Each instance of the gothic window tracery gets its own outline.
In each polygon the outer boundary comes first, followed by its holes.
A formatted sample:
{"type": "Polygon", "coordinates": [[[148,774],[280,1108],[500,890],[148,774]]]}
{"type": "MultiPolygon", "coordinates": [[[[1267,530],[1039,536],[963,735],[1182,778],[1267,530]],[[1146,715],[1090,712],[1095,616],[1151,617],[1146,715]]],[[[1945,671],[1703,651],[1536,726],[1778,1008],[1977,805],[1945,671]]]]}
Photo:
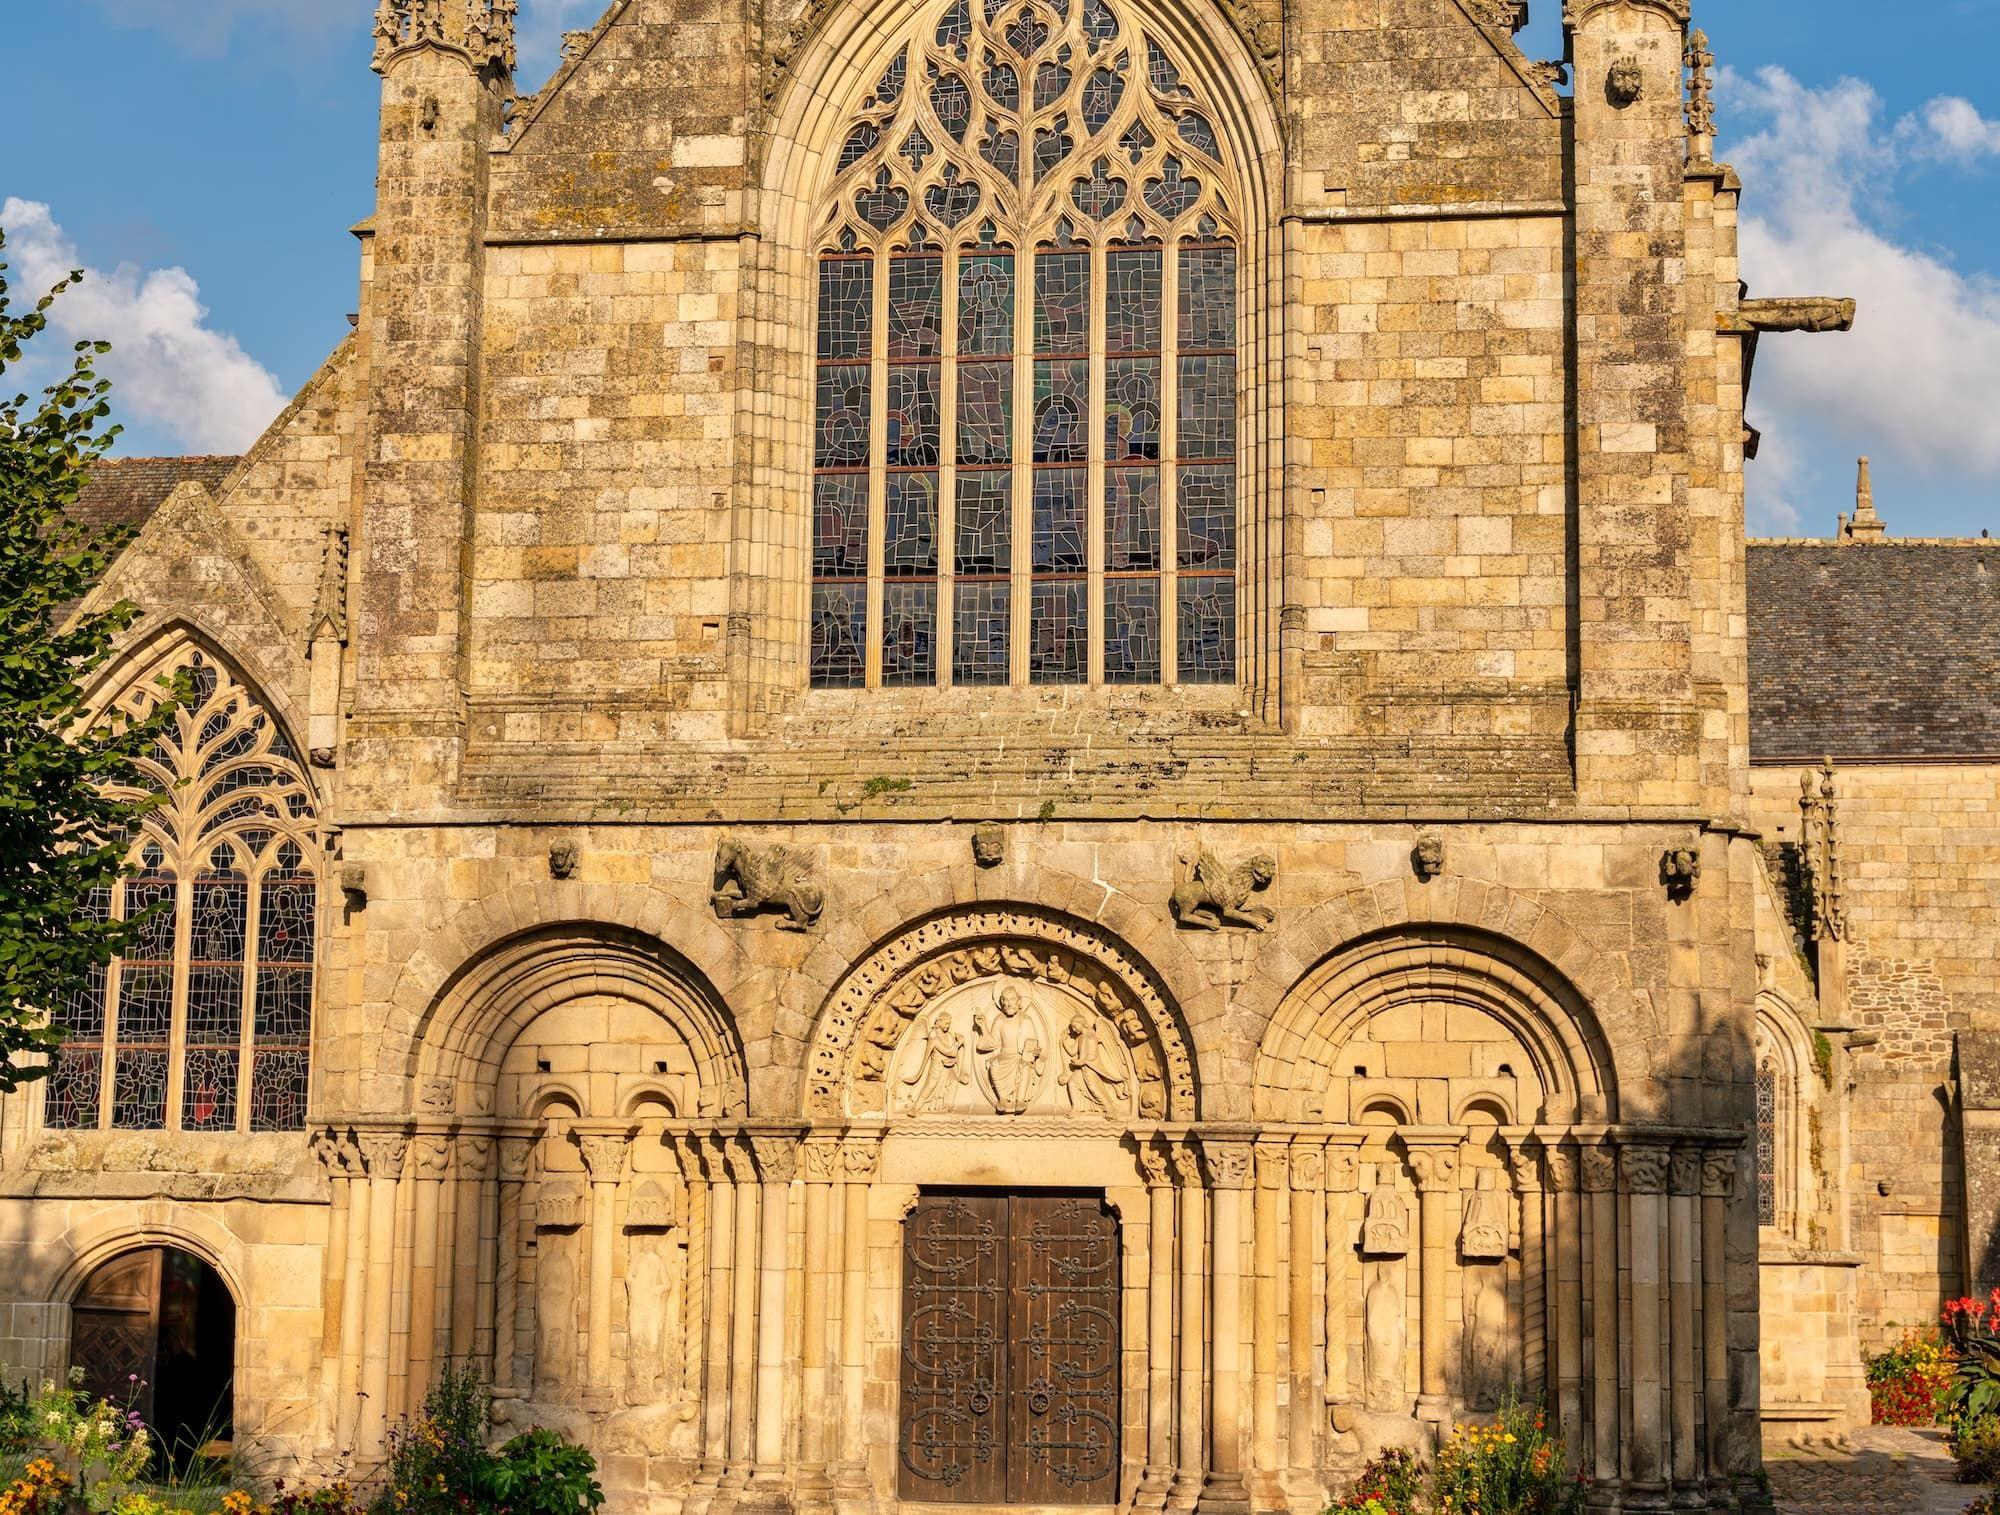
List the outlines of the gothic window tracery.
{"type": "Polygon", "coordinates": [[[131,847],[135,873],[93,901],[93,910],[144,923],[130,952],[98,974],[62,1015],[65,1037],[46,1082],[44,1125],[59,1129],[179,1129],[193,1132],[303,1130],[307,1099],[317,907],[316,810],[300,756],[281,727],[225,663],[190,644],[158,660],[116,703],[135,717],[151,713],[161,696],[153,674],[186,671],[194,694],[141,764],[161,803],[145,817],[131,847]]]}
{"type": "Polygon", "coordinates": [[[1159,42],[1105,0],[953,0],[899,49],[857,112],[838,153],[818,248],[811,681],[815,687],[1228,683],[1236,678],[1237,233],[1214,120],[1159,42]]]}

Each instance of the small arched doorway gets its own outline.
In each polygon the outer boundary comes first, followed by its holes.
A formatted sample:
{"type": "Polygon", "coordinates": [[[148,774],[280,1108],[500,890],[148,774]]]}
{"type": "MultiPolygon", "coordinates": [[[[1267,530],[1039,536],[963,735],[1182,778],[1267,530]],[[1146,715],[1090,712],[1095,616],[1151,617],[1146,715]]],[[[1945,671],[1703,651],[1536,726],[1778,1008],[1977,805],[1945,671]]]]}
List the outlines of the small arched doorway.
{"type": "Polygon", "coordinates": [[[84,1391],[122,1405],[129,1402],[159,1438],[163,1455],[182,1467],[207,1446],[233,1439],[233,1383],[237,1305],[220,1275],[197,1255],[172,1247],[150,1247],[121,1254],[94,1270],[72,1302],[70,1368],[81,1372],[84,1391]]]}

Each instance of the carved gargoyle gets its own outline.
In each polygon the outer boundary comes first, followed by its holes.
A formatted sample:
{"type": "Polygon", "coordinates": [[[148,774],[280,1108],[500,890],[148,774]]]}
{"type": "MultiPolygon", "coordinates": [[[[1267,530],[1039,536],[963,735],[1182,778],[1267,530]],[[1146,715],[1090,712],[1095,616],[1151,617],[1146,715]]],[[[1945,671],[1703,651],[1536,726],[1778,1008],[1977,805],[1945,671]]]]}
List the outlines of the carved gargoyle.
{"type": "Polygon", "coordinates": [[[1274,918],[1275,911],[1251,902],[1252,895],[1269,888],[1275,877],[1275,861],[1269,854],[1257,854],[1232,868],[1225,865],[1216,853],[1204,848],[1195,860],[1189,873],[1174,889],[1169,903],[1173,916],[1182,929],[1215,930],[1233,927],[1262,932],[1274,918]]]}
{"type": "Polygon", "coordinates": [[[731,920],[768,912],[782,914],[778,927],[802,932],[815,924],[824,906],[824,892],[814,880],[812,855],[777,844],[758,850],[727,835],[718,844],[711,904],[719,920],[731,920]]]}
{"type": "Polygon", "coordinates": [[[552,844],[549,851],[549,865],[551,877],[557,880],[567,880],[573,878],[579,865],[580,855],[577,843],[573,840],[565,839],[552,844]]]}
{"type": "Polygon", "coordinates": [[[1615,60],[1609,71],[1606,82],[1606,94],[1612,104],[1622,110],[1640,100],[1644,90],[1645,76],[1637,57],[1626,55],[1615,60]]]}
{"type": "Polygon", "coordinates": [[[1669,849],[1663,854],[1660,866],[1660,876],[1670,899],[1677,902],[1685,902],[1694,894],[1701,872],[1701,859],[1697,850],[1690,848],[1669,849]]]}

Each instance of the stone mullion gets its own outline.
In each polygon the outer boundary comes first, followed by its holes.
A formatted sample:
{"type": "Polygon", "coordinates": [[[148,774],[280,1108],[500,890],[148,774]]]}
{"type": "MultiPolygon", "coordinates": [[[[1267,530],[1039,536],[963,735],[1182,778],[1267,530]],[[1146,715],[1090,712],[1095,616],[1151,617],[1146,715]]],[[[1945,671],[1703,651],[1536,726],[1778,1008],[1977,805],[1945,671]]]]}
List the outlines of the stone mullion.
{"type": "Polygon", "coordinates": [[[940,436],[935,540],[937,556],[934,646],[936,683],[943,688],[951,685],[955,637],[955,572],[958,399],[958,310],[960,245],[952,243],[940,255],[942,352],[939,361],[940,436]]]}
{"type": "Polygon", "coordinates": [[[882,671],[881,647],[884,621],[884,598],[887,467],[886,463],[887,405],[890,374],[887,356],[890,269],[892,260],[886,245],[870,258],[871,278],[870,418],[868,484],[868,542],[866,551],[864,681],[867,688],[880,688],[882,671]]]}
{"type": "Polygon", "coordinates": [[[250,1131],[251,1084],[255,1044],[255,1002],[258,983],[258,955],[256,950],[261,926],[262,876],[269,869],[257,870],[254,857],[244,869],[246,897],[244,940],[241,955],[242,981],[239,1006],[238,1064],[235,1083],[236,1108],[234,1128],[239,1134],[250,1131]]]}
{"type": "Polygon", "coordinates": [[[1160,586],[1161,683],[1168,686],[1178,682],[1178,537],[1177,504],[1179,479],[1178,396],[1180,250],[1170,237],[1163,237],[1161,256],[1160,402],[1161,412],[1159,490],[1161,571],[1160,586]]]}
{"type": "Polygon", "coordinates": [[[1104,538],[1106,511],[1106,427],[1107,367],[1106,348],[1108,269],[1104,235],[1101,231],[1089,246],[1090,279],[1088,309],[1088,423],[1085,429],[1087,488],[1085,535],[1086,561],[1086,591],[1087,683],[1104,684],[1107,545],[1104,538]]]}
{"type": "MultiPolygon", "coordinates": [[[[1015,283],[1013,389],[1011,572],[1009,582],[1010,684],[1027,684],[1032,612],[1032,539],[1034,470],[1034,380],[1037,360],[1033,317],[1035,306],[1035,239],[1023,234],[1014,255],[1015,283]]],[[[1031,144],[1025,139],[1020,146],[1025,160],[1031,144]]]]}
{"type": "MultiPolygon", "coordinates": [[[[100,1049],[98,1129],[111,1129],[115,1114],[116,1060],[119,1014],[121,1006],[124,959],[122,955],[112,959],[105,967],[104,1004],[104,1026],[100,1049]]],[[[125,920],[130,881],[122,878],[115,886],[110,913],[113,920],[125,920]]]]}
{"type": "Polygon", "coordinates": [[[184,1071],[191,975],[191,954],[192,872],[198,865],[193,859],[183,858],[176,870],[174,897],[176,911],[171,979],[170,1018],[168,1030],[164,1128],[170,1131],[181,1131],[185,1080],[184,1071]]]}

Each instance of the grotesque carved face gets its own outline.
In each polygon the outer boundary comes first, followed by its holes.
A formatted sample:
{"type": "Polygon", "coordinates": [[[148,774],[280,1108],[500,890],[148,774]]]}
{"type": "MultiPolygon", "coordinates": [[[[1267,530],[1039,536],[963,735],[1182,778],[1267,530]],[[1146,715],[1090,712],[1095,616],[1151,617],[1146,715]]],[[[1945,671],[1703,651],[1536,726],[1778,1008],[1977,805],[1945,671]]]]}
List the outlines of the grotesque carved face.
{"type": "Polygon", "coordinates": [[[1260,890],[1268,887],[1275,879],[1275,859],[1269,855],[1259,854],[1250,858],[1247,865],[1252,884],[1260,890]]]}
{"type": "Polygon", "coordinates": [[[1644,90],[1644,74],[1637,57],[1626,55],[1613,62],[1607,78],[1607,96],[1614,105],[1622,109],[1638,101],[1644,90]]]}
{"type": "Polygon", "coordinates": [[[1418,837],[1412,855],[1415,868],[1420,878],[1427,879],[1435,877],[1444,870],[1444,844],[1441,835],[1435,832],[1425,832],[1418,837]]]}

